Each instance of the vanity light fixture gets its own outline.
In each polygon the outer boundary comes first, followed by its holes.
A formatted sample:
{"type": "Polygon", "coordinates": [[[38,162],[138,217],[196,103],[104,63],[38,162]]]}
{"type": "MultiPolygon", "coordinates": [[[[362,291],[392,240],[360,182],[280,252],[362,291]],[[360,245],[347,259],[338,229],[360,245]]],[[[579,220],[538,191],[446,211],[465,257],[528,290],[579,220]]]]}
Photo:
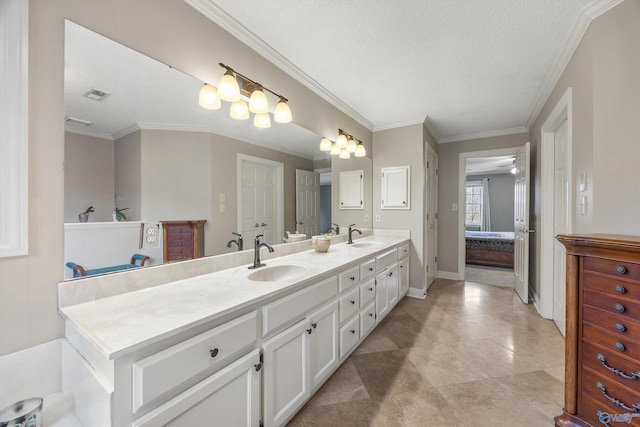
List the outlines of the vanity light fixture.
{"type": "Polygon", "coordinates": [[[199,94],[199,103],[203,108],[212,109],[217,109],[221,107],[220,99],[231,103],[230,116],[235,119],[245,120],[250,117],[250,112],[255,114],[253,125],[260,128],[268,128],[272,125],[269,113],[269,102],[264,91],[270,92],[279,99],[274,111],[274,122],[279,123],[288,123],[292,121],[292,115],[287,98],[265,87],[222,63],[218,64],[226,70],[220,81],[217,88],[205,82],[199,94]],[[241,95],[249,99],[248,105],[241,95]]]}
{"type": "Polygon", "coordinates": [[[324,136],[320,143],[320,151],[328,151],[332,155],[337,155],[341,158],[346,159],[350,158],[351,154],[353,153],[355,157],[366,157],[366,150],[362,141],[355,138],[351,135],[341,129],[337,129],[339,134],[335,142],[334,142],[324,136]]]}

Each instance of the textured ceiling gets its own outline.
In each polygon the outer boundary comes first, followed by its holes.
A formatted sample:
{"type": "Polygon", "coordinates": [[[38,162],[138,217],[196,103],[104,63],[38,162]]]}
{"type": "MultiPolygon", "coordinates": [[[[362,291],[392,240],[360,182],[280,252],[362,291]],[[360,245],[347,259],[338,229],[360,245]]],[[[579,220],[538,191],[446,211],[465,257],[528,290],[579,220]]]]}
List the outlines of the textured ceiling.
{"type": "Polygon", "coordinates": [[[359,115],[372,130],[383,129],[424,121],[427,116],[440,137],[444,140],[485,133],[523,131],[535,108],[535,104],[549,78],[561,52],[567,45],[582,8],[594,2],[587,0],[271,0],[185,0],[214,20],[229,29],[229,22],[247,37],[256,38],[281,55],[310,78],[359,115]]]}

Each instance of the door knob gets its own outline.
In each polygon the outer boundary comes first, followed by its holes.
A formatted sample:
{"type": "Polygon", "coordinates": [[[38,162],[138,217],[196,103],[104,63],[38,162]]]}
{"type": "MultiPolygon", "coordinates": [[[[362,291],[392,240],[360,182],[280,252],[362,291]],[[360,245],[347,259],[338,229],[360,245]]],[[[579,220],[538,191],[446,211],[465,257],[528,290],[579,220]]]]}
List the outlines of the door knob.
{"type": "Polygon", "coordinates": [[[261,226],[264,227],[268,225],[269,224],[263,223],[261,223],[261,226]]]}

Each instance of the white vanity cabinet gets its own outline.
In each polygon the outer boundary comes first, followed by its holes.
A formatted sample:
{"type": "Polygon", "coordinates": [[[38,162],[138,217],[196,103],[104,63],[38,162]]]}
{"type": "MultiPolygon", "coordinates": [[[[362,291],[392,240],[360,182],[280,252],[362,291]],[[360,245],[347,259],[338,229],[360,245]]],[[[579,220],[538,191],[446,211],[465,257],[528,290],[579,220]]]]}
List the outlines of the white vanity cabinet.
{"type": "Polygon", "coordinates": [[[376,256],[376,313],[377,317],[375,321],[379,322],[385,317],[399,300],[399,288],[397,254],[397,249],[376,256]]]}
{"type": "Polygon", "coordinates": [[[407,294],[409,287],[409,243],[403,245],[398,248],[398,275],[399,285],[400,299],[407,294]]]}

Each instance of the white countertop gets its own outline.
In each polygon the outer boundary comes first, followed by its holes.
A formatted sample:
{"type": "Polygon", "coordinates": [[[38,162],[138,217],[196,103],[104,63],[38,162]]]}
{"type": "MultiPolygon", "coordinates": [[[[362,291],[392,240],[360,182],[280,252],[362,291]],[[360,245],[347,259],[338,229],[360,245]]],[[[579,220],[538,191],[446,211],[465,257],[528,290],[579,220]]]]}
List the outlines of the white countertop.
{"type": "Polygon", "coordinates": [[[356,243],[370,242],[375,246],[358,248],[344,243],[332,245],[327,253],[318,253],[312,250],[297,253],[266,261],[267,267],[279,265],[299,265],[306,269],[303,274],[291,279],[268,282],[251,281],[247,277],[256,270],[249,270],[246,265],[136,291],[71,306],[60,308],[61,315],[73,323],[75,327],[94,347],[110,360],[194,327],[259,303],[279,294],[284,294],[306,282],[311,283],[316,277],[329,274],[340,269],[346,265],[374,255],[407,241],[405,237],[376,236],[357,240],[356,243]]]}

